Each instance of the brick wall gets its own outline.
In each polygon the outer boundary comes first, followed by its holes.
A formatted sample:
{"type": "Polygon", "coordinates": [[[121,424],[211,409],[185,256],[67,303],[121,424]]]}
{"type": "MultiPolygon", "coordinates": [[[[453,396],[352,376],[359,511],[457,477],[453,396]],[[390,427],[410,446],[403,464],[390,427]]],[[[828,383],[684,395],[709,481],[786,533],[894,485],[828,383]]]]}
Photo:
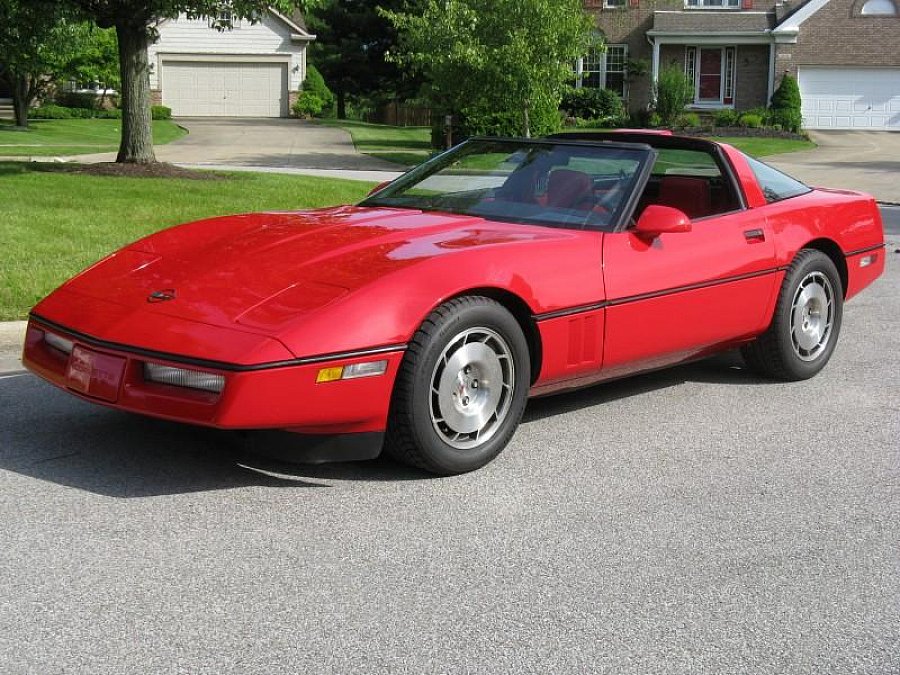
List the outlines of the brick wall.
{"type": "MultiPolygon", "coordinates": [[[[634,0],[629,0],[626,8],[602,8],[602,0],[585,0],[585,6],[595,17],[598,28],[605,36],[607,44],[628,44],[628,59],[646,61],[648,68],[652,58],[652,48],[645,33],[653,28],[654,12],[658,10],[685,10],[684,0],[637,0],[637,6],[633,6],[634,0]]],[[[738,78],[743,77],[751,89],[745,94],[739,94],[736,104],[742,107],[753,107],[766,104],[768,68],[768,46],[743,47],[739,50],[747,49],[747,64],[741,73],[743,59],[738,59],[738,78]],[[765,60],[761,66],[757,63],[761,54],[765,60]],[[758,71],[751,72],[753,64],[758,65],[758,71]],[[760,79],[762,83],[762,94],[758,93],[760,79]]],[[[628,106],[631,111],[646,108],[652,99],[650,72],[644,76],[631,78],[628,84],[629,94],[628,106]]],[[[683,46],[663,45],[660,52],[660,65],[668,65],[673,59],[682,67],[684,62],[683,46]]],[[[776,0],[752,0],[752,11],[771,11],[775,6],[776,0]]],[[[694,10],[699,17],[711,10],[694,10]]],[[[738,14],[738,10],[723,10],[722,13],[738,14]]],[[[738,91],[743,86],[738,79],[738,91]]]]}
{"type": "Polygon", "coordinates": [[[832,0],[801,25],[797,44],[778,45],[776,61],[776,78],[779,82],[785,70],[796,77],[798,66],[811,65],[900,67],[900,17],[887,17],[859,16],[864,0],[832,0]]]}
{"type": "Polygon", "coordinates": [[[769,45],[738,45],[736,49],[735,96],[735,109],[743,110],[768,105],[769,45]]]}

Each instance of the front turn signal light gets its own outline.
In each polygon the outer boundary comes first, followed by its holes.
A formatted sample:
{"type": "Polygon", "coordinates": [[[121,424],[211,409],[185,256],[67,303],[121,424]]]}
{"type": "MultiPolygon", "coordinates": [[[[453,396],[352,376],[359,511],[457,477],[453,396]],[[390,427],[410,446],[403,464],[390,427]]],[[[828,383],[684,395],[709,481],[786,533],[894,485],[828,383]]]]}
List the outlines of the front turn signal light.
{"type": "Polygon", "coordinates": [[[324,368],[319,371],[316,380],[317,383],[323,383],[341,380],[355,379],[376,376],[384,374],[387,370],[388,360],[380,360],[378,361],[359,363],[343,366],[324,368]]]}

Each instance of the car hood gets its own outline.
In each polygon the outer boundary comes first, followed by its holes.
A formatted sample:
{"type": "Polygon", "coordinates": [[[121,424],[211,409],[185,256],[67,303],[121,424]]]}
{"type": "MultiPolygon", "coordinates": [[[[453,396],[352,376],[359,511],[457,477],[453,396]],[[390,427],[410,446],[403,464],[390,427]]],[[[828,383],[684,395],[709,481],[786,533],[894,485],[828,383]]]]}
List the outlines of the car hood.
{"type": "Polygon", "coordinates": [[[474,217],[400,209],[341,207],[307,212],[250,214],[199,221],[166,230],[134,243],[93,266],[66,284],[66,290],[147,312],[219,326],[230,326],[267,334],[277,334],[279,326],[325,306],[371,282],[424,260],[476,248],[555,237],[550,228],[490,222],[474,217]]]}

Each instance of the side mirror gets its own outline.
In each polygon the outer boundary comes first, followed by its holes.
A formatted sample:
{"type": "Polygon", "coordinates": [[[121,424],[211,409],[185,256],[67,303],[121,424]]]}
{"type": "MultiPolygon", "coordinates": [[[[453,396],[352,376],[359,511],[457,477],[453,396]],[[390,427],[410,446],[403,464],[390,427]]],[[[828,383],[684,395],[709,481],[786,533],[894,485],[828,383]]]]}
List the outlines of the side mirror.
{"type": "Polygon", "coordinates": [[[387,180],[389,181],[384,181],[380,183],[373,188],[368,192],[367,196],[370,196],[378,192],[391,183],[393,181],[387,180]]]}
{"type": "Polygon", "coordinates": [[[690,220],[682,210],[660,205],[650,205],[645,208],[633,229],[634,233],[644,238],[652,239],[662,234],[671,233],[690,232],[692,228],[690,220]]]}

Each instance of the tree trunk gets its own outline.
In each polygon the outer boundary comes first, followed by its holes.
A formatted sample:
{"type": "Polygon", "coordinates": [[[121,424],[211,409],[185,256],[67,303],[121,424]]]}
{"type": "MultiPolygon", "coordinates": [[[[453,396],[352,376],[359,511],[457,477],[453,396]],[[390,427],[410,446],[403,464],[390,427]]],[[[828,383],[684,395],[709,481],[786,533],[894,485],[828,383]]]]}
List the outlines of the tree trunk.
{"type": "Polygon", "coordinates": [[[120,61],[122,124],[121,141],[116,162],[124,163],[152,163],[156,161],[153,149],[150,99],[148,49],[150,42],[146,26],[120,23],[116,25],[120,61]]]}
{"type": "Polygon", "coordinates": [[[524,102],[524,128],[525,138],[530,139],[531,137],[530,110],[530,102],[527,98],[524,102]]]}
{"type": "Polygon", "coordinates": [[[337,118],[340,120],[346,120],[346,94],[342,88],[336,91],[337,107],[337,118]]]}
{"type": "Polygon", "coordinates": [[[30,90],[28,76],[15,74],[10,73],[10,77],[12,88],[13,107],[16,127],[28,128],[28,112],[31,102],[29,95],[30,90]]]}

